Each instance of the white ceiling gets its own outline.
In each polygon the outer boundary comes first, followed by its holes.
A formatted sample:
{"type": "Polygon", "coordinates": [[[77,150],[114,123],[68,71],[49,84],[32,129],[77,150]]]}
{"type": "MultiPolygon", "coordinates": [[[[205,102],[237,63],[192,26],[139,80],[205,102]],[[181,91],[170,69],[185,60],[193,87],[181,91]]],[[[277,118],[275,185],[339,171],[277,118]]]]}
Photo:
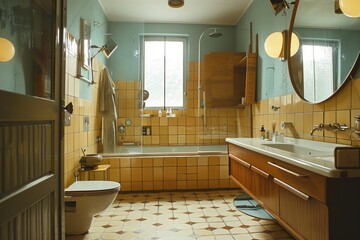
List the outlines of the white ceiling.
{"type": "Polygon", "coordinates": [[[109,21],[114,22],[121,22],[125,21],[132,22],[174,23],[199,24],[224,25],[235,25],[253,0],[185,0],[185,3],[183,7],[178,9],[169,7],[167,1],[169,0],[98,0],[104,11],[109,21]]]}

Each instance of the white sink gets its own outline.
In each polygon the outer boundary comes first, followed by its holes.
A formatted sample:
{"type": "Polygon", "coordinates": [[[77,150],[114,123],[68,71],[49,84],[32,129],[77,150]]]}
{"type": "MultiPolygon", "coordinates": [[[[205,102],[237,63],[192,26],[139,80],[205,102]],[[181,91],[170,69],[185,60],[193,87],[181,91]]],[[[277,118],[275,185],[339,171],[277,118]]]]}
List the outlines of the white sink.
{"type": "Polygon", "coordinates": [[[269,147],[297,154],[305,156],[319,157],[324,156],[333,156],[333,150],[321,149],[321,150],[304,146],[299,146],[294,144],[288,143],[270,143],[266,144],[261,144],[267,147],[269,147]]]}
{"type": "Polygon", "coordinates": [[[356,148],[346,145],[334,143],[320,142],[311,140],[299,139],[285,137],[284,142],[275,142],[263,140],[256,138],[227,138],[226,141],[236,145],[259,153],[294,165],[317,173],[329,177],[360,177],[360,148],[356,148]]]}

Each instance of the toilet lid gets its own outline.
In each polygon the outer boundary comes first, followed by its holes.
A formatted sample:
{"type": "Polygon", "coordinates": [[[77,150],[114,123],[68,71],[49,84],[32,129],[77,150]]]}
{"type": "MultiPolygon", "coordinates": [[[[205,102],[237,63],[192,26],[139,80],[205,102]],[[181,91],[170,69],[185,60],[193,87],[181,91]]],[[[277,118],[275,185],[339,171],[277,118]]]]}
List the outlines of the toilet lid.
{"type": "Polygon", "coordinates": [[[100,195],[112,193],[117,192],[120,190],[120,185],[118,182],[110,181],[76,181],[66,189],[65,190],[65,196],[79,196],[100,195]]]}

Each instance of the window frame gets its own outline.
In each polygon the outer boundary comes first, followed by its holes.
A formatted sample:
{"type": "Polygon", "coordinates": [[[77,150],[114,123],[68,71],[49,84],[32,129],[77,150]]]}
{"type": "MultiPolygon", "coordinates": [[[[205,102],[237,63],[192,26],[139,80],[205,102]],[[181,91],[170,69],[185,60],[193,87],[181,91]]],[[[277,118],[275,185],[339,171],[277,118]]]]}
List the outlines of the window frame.
{"type": "MultiPolygon", "coordinates": [[[[188,64],[189,54],[188,43],[189,39],[188,35],[176,34],[177,35],[167,34],[145,34],[140,36],[141,40],[140,39],[141,44],[140,48],[141,56],[140,62],[141,66],[141,76],[142,90],[144,90],[145,82],[145,42],[148,41],[179,41],[183,42],[183,100],[182,107],[176,106],[166,106],[166,90],[164,89],[165,96],[164,94],[164,106],[159,107],[151,106],[149,107],[145,105],[144,109],[150,110],[167,109],[171,108],[174,109],[187,109],[187,93],[188,71],[188,64]]],[[[164,81],[166,82],[165,75],[166,77],[166,71],[164,71],[164,81]]],[[[167,57],[164,56],[165,62],[167,57]]],[[[164,86],[166,88],[165,83],[164,86]]]]}

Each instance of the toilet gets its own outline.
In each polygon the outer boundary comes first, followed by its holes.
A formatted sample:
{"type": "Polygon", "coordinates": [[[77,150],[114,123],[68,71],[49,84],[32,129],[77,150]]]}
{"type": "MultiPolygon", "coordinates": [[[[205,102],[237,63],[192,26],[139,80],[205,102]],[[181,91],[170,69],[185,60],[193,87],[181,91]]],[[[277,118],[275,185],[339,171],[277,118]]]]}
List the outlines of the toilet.
{"type": "Polygon", "coordinates": [[[68,235],[83,234],[88,232],[94,215],[103,211],[111,205],[115,199],[120,189],[120,185],[118,182],[108,181],[77,181],[65,189],[65,233],[68,235]]]}

